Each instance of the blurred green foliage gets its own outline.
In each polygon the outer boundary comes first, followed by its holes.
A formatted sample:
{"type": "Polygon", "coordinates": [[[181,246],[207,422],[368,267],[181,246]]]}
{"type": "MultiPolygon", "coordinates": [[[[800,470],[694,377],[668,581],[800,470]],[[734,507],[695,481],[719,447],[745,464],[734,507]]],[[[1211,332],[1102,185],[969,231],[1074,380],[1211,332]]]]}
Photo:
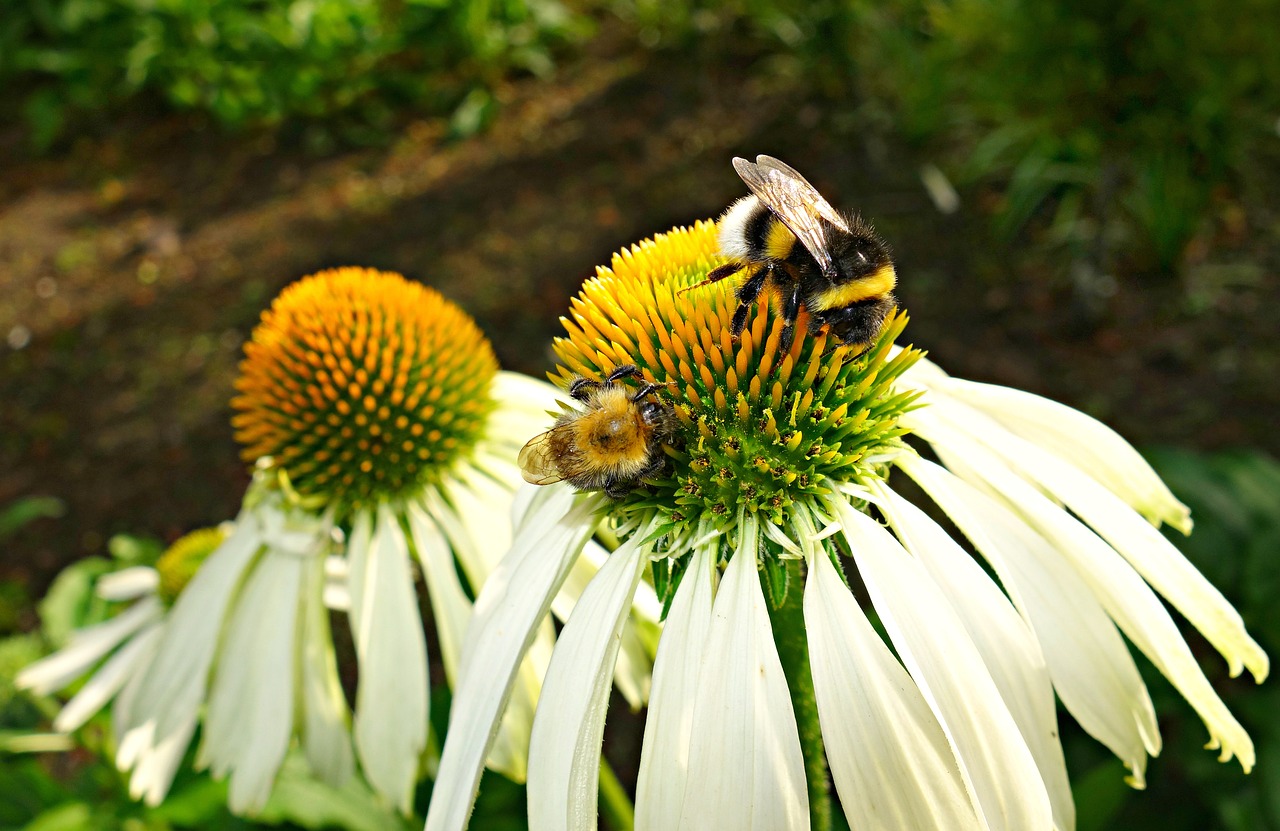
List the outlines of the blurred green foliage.
{"type": "Polygon", "coordinates": [[[996,230],[1009,238],[1042,212],[1057,239],[1104,268],[1110,252],[1123,247],[1137,268],[1178,266],[1190,238],[1205,230],[1216,191],[1237,192],[1276,135],[1276,114],[1280,109],[1280,52],[1271,47],[1271,33],[1280,30],[1280,7],[1268,0],[1224,4],[1213,0],[1085,0],[901,0],[892,4],[866,4],[866,24],[856,45],[866,91],[887,98],[904,133],[941,150],[950,172],[964,183],[994,183],[1004,191],[996,212],[996,230]]]}
{"type": "Polygon", "coordinates": [[[831,102],[831,124],[850,132],[888,128],[939,156],[939,164],[961,184],[991,186],[1000,193],[993,212],[995,230],[1008,241],[1036,217],[1050,227],[1049,239],[1095,269],[1109,270],[1121,251],[1129,269],[1176,269],[1196,234],[1211,235],[1214,204],[1238,197],[1256,168],[1273,158],[1280,104],[1280,52],[1271,43],[1280,27],[1280,4],[1265,0],[1222,3],[1217,0],[1037,0],[737,0],[676,4],[638,0],[631,9],[637,26],[655,42],[663,35],[678,48],[728,22],[791,59],[811,90],[831,102]]]}
{"type": "Polygon", "coordinates": [[[18,0],[0,18],[0,79],[17,99],[0,117],[25,121],[34,146],[46,149],[82,118],[146,100],[201,113],[228,127],[302,121],[351,142],[384,139],[399,112],[451,114],[455,134],[481,129],[494,111],[493,85],[511,72],[550,72],[557,49],[587,37],[597,19],[616,16],[643,46],[688,49],[717,32],[750,42],[832,107],[832,124],[851,130],[891,126],[935,151],[953,178],[998,187],[995,228],[1008,239],[1036,216],[1051,224],[1051,238],[1097,269],[1108,270],[1114,252],[1124,251],[1136,268],[1175,269],[1194,235],[1208,233],[1215,200],[1230,199],[1274,140],[1280,108],[1280,52],[1269,43],[1280,26],[1280,6],[1268,0],[1122,0],[1118,3],[1008,0],[595,0],[566,4],[551,0],[116,0],[18,0]]]}
{"type": "MultiPolygon", "coordinates": [[[[553,46],[585,34],[587,21],[553,0],[298,0],[266,3],[255,0],[16,0],[0,18],[0,82],[20,99],[0,118],[22,116],[36,148],[46,148],[63,135],[76,116],[106,112],[134,99],[161,101],[174,109],[199,111],[230,127],[278,123],[286,119],[322,120],[355,141],[386,130],[397,109],[408,106],[429,112],[450,112],[466,102],[470,111],[483,110],[492,82],[506,72],[547,72],[553,46]]],[[[462,127],[481,125],[474,115],[465,115],[462,127]]]]}

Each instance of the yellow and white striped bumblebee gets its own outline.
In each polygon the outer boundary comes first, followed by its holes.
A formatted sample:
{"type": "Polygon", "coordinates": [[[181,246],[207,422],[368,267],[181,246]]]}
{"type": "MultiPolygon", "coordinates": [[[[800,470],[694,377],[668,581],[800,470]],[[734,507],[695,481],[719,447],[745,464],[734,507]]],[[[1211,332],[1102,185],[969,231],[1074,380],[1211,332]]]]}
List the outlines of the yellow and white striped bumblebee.
{"type": "Polygon", "coordinates": [[[721,253],[731,261],[711,271],[699,286],[746,273],[735,294],[739,302],[730,327],[735,338],[743,331],[751,305],[766,287],[778,294],[784,326],[778,348],[785,353],[792,343],[796,318],[802,305],[809,313],[809,333],[816,334],[826,327],[841,344],[864,347],[874,340],[897,304],[892,292],[897,278],[888,247],[859,216],[838,213],[799,172],[774,157],[759,155],[755,164],[735,157],[733,166],[753,194],[735,201],[718,221],[721,253]]]}

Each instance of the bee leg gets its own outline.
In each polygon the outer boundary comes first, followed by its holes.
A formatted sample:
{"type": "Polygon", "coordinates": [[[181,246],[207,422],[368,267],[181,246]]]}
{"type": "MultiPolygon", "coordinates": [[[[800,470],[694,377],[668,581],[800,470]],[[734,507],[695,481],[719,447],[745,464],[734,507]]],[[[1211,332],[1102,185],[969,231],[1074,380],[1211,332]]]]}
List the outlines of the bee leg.
{"type": "Polygon", "coordinates": [[[732,276],[743,269],[746,263],[736,262],[728,262],[712,270],[704,280],[680,290],[676,294],[681,294],[701,287],[707,285],[715,283],[732,276]]]}
{"type": "Polygon", "coordinates": [[[628,398],[632,402],[638,402],[650,394],[657,390],[671,385],[671,383],[647,383],[628,398]]]}
{"type": "Polygon", "coordinates": [[[640,374],[638,368],[634,365],[622,365],[614,369],[607,377],[605,381],[605,385],[612,385],[622,379],[640,374]]]}
{"type": "Polygon", "coordinates": [[[633,488],[630,483],[620,481],[611,476],[606,481],[604,487],[604,491],[607,496],[614,499],[620,499],[626,496],[633,488]]]}
{"type": "Polygon", "coordinates": [[[774,265],[770,264],[761,268],[737,289],[735,294],[739,302],[731,323],[731,334],[735,339],[739,337],[744,329],[749,311],[752,304],[758,297],[773,272],[774,265]]]}
{"type": "Polygon", "coordinates": [[[591,391],[600,387],[602,383],[584,378],[577,378],[570,384],[569,393],[576,400],[585,402],[590,398],[591,391]]]}
{"type": "Polygon", "coordinates": [[[782,311],[783,326],[780,337],[779,346],[779,355],[788,353],[794,339],[795,323],[798,316],[800,304],[800,286],[797,282],[785,300],[782,311]]]}

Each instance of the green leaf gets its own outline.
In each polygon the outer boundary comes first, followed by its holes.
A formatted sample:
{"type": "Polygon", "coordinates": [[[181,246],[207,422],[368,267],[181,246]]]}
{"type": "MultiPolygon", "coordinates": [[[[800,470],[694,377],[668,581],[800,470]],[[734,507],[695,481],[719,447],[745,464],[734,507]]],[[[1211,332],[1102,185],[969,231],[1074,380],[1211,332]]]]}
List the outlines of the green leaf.
{"type": "Polygon", "coordinates": [[[46,496],[33,496],[20,499],[0,511],[0,540],[8,537],[30,522],[42,518],[56,518],[63,515],[65,507],[61,500],[46,496]]]}
{"type": "Polygon", "coordinates": [[[1118,762],[1108,761],[1095,767],[1083,777],[1077,780],[1073,788],[1074,799],[1077,806],[1077,831],[1103,831],[1112,827],[1111,821],[1123,806],[1131,790],[1124,781],[1125,772],[1118,762]]]}
{"type": "Polygon", "coordinates": [[[92,828],[92,811],[89,805],[83,802],[76,802],[58,806],[44,811],[24,827],[23,831],[75,831],[92,828]]]}
{"type": "Polygon", "coordinates": [[[293,753],[285,761],[269,801],[261,813],[261,819],[275,823],[289,822],[306,828],[319,829],[336,826],[354,831],[407,831],[410,826],[381,802],[361,779],[353,777],[340,788],[335,788],[320,781],[313,776],[301,754],[293,753]]]}
{"type": "Polygon", "coordinates": [[[111,570],[111,563],[104,558],[94,557],[76,562],[64,569],[55,580],[46,596],[39,604],[39,613],[46,638],[55,646],[60,646],[66,642],[73,630],[105,618],[106,602],[94,596],[93,587],[97,578],[111,570]]]}
{"type": "Polygon", "coordinates": [[[164,550],[164,546],[158,541],[150,538],[124,534],[118,534],[111,537],[107,544],[107,549],[112,556],[123,564],[128,565],[147,565],[154,564],[164,550]]]}

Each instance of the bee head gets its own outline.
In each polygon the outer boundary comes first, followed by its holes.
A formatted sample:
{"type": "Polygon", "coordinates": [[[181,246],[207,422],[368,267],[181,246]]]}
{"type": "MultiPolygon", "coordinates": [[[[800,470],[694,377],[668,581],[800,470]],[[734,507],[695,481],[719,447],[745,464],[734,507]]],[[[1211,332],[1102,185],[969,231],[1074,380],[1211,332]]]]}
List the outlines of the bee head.
{"type": "Polygon", "coordinates": [[[871,276],[892,262],[887,244],[877,236],[871,226],[856,216],[849,220],[849,233],[838,232],[829,236],[829,250],[832,257],[834,273],[833,282],[838,283],[850,282],[871,276]]]}

